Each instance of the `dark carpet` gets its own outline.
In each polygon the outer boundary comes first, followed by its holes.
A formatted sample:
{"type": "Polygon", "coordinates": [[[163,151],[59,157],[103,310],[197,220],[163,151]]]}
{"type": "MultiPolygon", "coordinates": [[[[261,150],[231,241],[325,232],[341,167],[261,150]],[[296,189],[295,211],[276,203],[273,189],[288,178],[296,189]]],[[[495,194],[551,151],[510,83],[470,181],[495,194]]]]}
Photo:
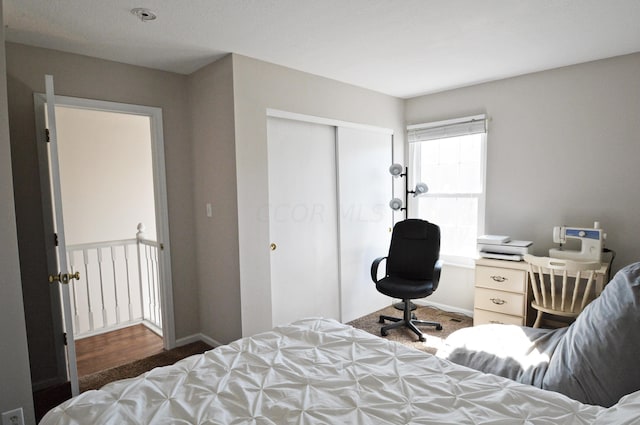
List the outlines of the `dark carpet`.
{"type": "MultiPolygon", "coordinates": [[[[387,336],[383,338],[401,343],[419,350],[434,354],[440,346],[443,340],[454,331],[465,327],[469,327],[473,325],[473,320],[471,317],[461,314],[449,312],[431,307],[423,306],[418,306],[414,313],[418,319],[422,320],[439,322],[444,329],[437,331],[434,327],[428,326],[420,327],[427,341],[423,342],[419,342],[416,334],[406,328],[401,328],[390,330],[387,336]]],[[[366,331],[374,335],[381,337],[380,329],[383,325],[378,322],[379,316],[384,315],[395,317],[402,317],[404,313],[391,305],[381,310],[347,323],[352,326],[366,331]]],[[[387,325],[392,322],[386,322],[387,325]]]]}
{"type": "MultiPolygon", "coordinates": [[[[134,377],[157,367],[169,365],[189,356],[202,353],[213,348],[203,342],[196,342],[170,350],[136,361],[79,378],[80,390],[82,392],[93,389],[98,389],[107,384],[116,380],[134,377]]],[[[385,339],[392,340],[432,354],[436,352],[444,338],[456,330],[462,328],[472,326],[472,318],[464,315],[445,311],[430,307],[419,306],[414,312],[419,319],[440,322],[443,328],[440,332],[431,327],[421,328],[426,338],[426,342],[420,342],[414,333],[405,328],[390,330],[385,339]]],[[[377,322],[381,314],[391,316],[402,317],[402,312],[389,305],[389,307],[352,321],[347,324],[380,337],[380,330],[381,324],[377,322]]]]}

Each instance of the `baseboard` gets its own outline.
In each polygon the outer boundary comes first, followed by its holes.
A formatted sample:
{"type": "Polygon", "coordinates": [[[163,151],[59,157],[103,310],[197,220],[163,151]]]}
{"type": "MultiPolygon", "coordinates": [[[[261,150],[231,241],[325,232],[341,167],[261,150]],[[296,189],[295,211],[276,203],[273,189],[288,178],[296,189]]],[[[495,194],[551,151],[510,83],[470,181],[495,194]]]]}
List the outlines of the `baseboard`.
{"type": "Polygon", "coordinates": [[[176,347],[183,346],[195,342],[200,341],[204,342],[213,347],[218,347],[225,344],[223,344],[216,340],[201,333],[197,333],[199,334],[194,334],[186,337],[180,338],[176,340],[176,347]]]}
{"type": "Polygon", "coordinates": [[[51,387],[55,387],[64,384],[67,380],[57,377],[53,377],[55,378],[50,378],[35,382],[32,383],[32,391],[38,391],[46,389],[51,387]]]}
{"type": "Polygon", "coordinates": [[[428,301],[421,299],[413,300],[412,301],[414,304],[422,306],[428,306],[436,308],[444,311],[461,314],[471,317],[473,317],[473,311],[459,308],[457,307],[451,306],[444,304],[428,301]]]}
{"type": "Polygon", "coordinates": [[[160,337],[163,338],[163,330],[155,324],[147,319],[143,319],[141,323],[150,330],[160,337]]]}
{"type": "Polygon", "coordinates": [[[113,331],[140,324],[144,324],[142,319],[137,319],[132,321],[122,322],[118,324],[112,325],[91,331],[84,332],[78,335],[74,335],[74,340],[78,340],[94,336],[113,331]]]}

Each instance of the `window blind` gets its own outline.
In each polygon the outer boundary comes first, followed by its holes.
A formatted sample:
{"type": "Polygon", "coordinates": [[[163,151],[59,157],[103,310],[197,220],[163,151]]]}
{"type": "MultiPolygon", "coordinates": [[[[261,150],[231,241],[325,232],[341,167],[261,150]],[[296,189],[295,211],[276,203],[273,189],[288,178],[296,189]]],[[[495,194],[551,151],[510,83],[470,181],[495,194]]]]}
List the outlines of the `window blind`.
{"type": "Polygon", "coordinates": [[[432,123],[412,125],[407,127],[409,143],[421,142],[430,140],[454,137],[487,132],[486,125],[487,120],[485,115],[477,115],[477,116],[441,121],[432,123]]]}

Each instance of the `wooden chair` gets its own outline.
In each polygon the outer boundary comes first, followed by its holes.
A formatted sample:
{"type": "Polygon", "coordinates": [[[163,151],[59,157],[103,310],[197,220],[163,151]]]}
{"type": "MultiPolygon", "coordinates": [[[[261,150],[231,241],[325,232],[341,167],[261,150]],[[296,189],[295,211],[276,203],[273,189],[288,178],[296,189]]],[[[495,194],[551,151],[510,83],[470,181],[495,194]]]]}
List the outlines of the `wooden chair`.
{"type": "Polygon", "coordinates": [[[523,258],[529,265],[529,273],[534,299],[531,303],[531,307],[537,310],[537,315],[533,328],[539,328],[544,313],[563,317],[576,318],[589,302],[596,298],[594,283],[597,271],[602,265],[598,262],[583,262],[546,257],[538,257],[528,254],[523,258]]]}

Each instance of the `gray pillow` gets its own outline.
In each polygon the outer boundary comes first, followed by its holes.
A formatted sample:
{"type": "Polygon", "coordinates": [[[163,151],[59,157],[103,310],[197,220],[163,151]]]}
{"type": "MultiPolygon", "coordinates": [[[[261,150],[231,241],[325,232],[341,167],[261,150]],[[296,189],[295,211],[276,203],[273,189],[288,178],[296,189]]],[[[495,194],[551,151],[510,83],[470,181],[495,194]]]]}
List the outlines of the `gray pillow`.
{"type": "Polygon", "coordinates": [[[562,393],[581,402],[609,407],[615,404],[623,396],[640,389],[640,369],[638,365],[640,358],[640,263],[634,263],[620,270],[606,287],[602,294],[588,306],[568,329],[553,353],[542,383],[542,388],[562,393]]]}

